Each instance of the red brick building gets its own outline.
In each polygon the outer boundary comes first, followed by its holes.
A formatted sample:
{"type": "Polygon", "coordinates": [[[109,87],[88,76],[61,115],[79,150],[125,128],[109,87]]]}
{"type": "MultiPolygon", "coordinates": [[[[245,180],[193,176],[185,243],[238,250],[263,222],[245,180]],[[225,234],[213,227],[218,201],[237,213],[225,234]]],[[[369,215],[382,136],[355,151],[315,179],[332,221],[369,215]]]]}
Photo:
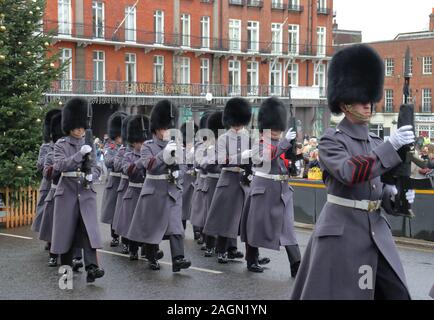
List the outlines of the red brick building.
{"type": "Polygon", "coordinates": [[[430,16],[430,27],[429,31],[398,34],[394,40],[368,43],[375,48],[384,59],[385,65],[385,82],[383,99],[377,106],[377,113],[372,122],[372,129],[381,135],[390,136],[390,131],[396,129],[396,123],[400,105],[403,103],[404,67],[404,60],[407,47],[410,47],[412,76],[410,84],[411,90],[411,98],[415,106],[416,116],[415,123],[416,135],[426,136],[434,140],[434,125],[433,102],[432,96],[434,89],[433,60],[434,54],[434,7],[433,12],[430,16]]]}
{"type": "Polygon", "coordinates": [[[55,47],[61,52],[61,61],[68,61],[69,65],[62,77],[47,94],[47,100],[65,100],[72,96],[83,96],[93,103],[96,122],[97,134],[101,135],[105,129],[106,118],[115,110],[124,110],[135,113],[148,113],[155,102],[163,98],[171,98],[182,107],[183,120],[194,115],[195,119],[203,109],[223,106],[226,100],[233,96],[247,97],[256,107],[265,98],[273,95],[281,97],[289,106],[290,97],[304,133],[320,135],[327,122],[325,94],[327,66],[332,54],[332,34],[333,0],[208,0],[54,0],[48,1],[44,18],[44,30],[55,32],[55,47]]]}

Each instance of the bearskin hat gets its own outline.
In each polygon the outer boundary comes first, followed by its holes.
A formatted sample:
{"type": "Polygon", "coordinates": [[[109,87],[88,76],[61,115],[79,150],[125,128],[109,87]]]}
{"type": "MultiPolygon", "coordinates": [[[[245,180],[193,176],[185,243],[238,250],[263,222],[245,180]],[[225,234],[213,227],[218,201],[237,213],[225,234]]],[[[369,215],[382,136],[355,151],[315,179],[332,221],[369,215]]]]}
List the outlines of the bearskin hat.
{"type": "Polygon", "coordinates": [[[128,115],[123,119],[121,129],[121,133],[122,141],[125,142],[127,141],[127,129],[129,121],[135,116],[133,115],[128,115]]]}
{"type": "Polygon", "coordinates": [[[158,129],[169,129],[176,128],[178,123],[179,115],[179,111],[177,106],[170,101],[165,99],[158,102],[152,109],[150,118],[151,124],[151,129],[153,133],[158,129]]]}
{"type": "Polygon", "coordinates": [[[242,98],[236,97],[228,100],[225,106],[223,113],[223,123],[225,127],[240,126],[245,126],[250,122],[252,114],[252,109],[250,104],[247,100],[242,98]]]}
{"type": "Polygon", "coordinates": [[[87,100],[80,98],[75,97],[69,100],[63,108],[62,111],[62,129],[64,133],[68,135],[73,129],[80,128],[88,129],[88,123],[87,119],[88,111],[88,106],[91,108],[88,104],[87,100]]]}
{"type": "Polygon", "coordinates": [[[119,112],[119,111],[114,113],[109,117],[108,122],[108,133],[109,137],[113,140],[117,137],[121,136],[121,134],[122,122],[127,115],[125,112],[119,112]]]}
{"type": "Polygon", "coordinates": [[[193,143],[193,141],[187,141],[187,125],[191,126],[192,123],[194,127],[193,138],[193,140],[199,128],[198,127],[194,122],[186,122],[181,125],[180,130],[182,134],[184,147],[185,147],[187,142],[189,142],[193,143]]]}
{"type": "Polygon", "coordinates": [[[260,108],[258,114],[258,127],[261,132],[266,129],[285,131],[287,126],[287,109],[281,100],[275,97],[271,97],[263,101],[260,108]]]}
{"type": "Polygon", "coordinates": [[[218,130],[221,129],[225,129],[225,127],[223,124],[223,112],[221,111],[216,111],[209,116],[207,123],[207,128],[213,132],[216,139],[218,136],[218,130]]]}
{"type": "Polygon", "coordinates": [[[150,125],[149,119],[147,116],[143,115],[135,115],[128,121],[127,128],[127,141],[130,143],[143,142],[149,139],[150,125]]]}
{"type": "Polygon", "coordinates": [[[350,46],[339,51],[334,55],[329,66],[328,77],[328,103],[331,111],[336,114],[341,114],[340,103],[348,104],[355,103],[375,103],[382,100],[384,80],[384,64],[382,59],[374,49],[366,45],[361,44],[350,46]]]}
{"type": "Polygon", "coordinates": [[[43,136],[44,142],[49,142],[51,139],[51,119],[57,114],[61,113],[61,110],[59,109],[53,109],[51,110],[50,110],[46,113],[43,125],[43,136]]]}
{"type": "Polygon", "coordinates": [[[50,125],[51,129],[51,138],[54,143],[58,140],[64,136],[62,129],[62,120],[61,122],[62,117],[62,113],[60,112],[58,112],[52,117],[50,125]]]}

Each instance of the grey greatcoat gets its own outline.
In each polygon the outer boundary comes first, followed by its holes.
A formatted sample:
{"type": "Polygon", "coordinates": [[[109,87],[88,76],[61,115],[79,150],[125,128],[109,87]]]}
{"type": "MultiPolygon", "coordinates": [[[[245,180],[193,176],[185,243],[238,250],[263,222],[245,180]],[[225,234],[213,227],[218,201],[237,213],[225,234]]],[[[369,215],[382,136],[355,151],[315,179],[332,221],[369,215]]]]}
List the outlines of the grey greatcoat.
{"type": "Polygon", "coordinates": [[[113,228],[117,234],[123,237],[127,237],[133,216],[135,208],[141,192],[141,187],[136,186],[135,184],[139,184],[143,185],[145,174],[143,164],[140,160],[140,151],[133,150],[124,154],[122,162],[123,174],[128,175],[129,177],[128,187],[123,197],[118,222],[117,220],[117,225],[113,225],[113,228]],[[134,185],[130,184],[134,183],[134,185]]]}
{"type": "Polygon", "coordinates": [[[207,145],[204,143],[199,143],[195,151],[196,156],[195,159],[195,168],[197,175],[195,186],[192,199],[190,221],[192,225],[199,228],[203,228],[204,226],[207,213],[206,200],[207,186],[205,185],[206,177],[206,171],[202,164],[203,158],[206,157],[206,149],[207,145]]]}
{"type": "Polygon", "coordinates": [[[101,215],[101,223],[112,224],[116,206],[117,192],[121,179],[119,176],[112,175],[112,172],[119,175],[120,172],[114,170],[114,163],[115,157],[119,150],[120,146],[113,142],[108,145],[108,147],[104,157],[104,161],[105,165],[108,169],[109,175],[105,188],[102,200],[101,215]]]}
{"type": "MultiPolygon", "coordinates": [[[[383,255],[405,287],[406,285],[404,271],[386,218],[379,210],[371,212],[346,207],[326,202],[306,249],[296,280],[291,299],[373,299],[375,291],[371,289],[361,289],[358,282],[363,275],[358,272],[362,266],[370,266],[373,271],[373,279],[375,279],[379,252],[383,255]]],[[[389,142],[384,142],[374,134],[370,133],[367,125],[355,125],[345,118],[336,129],[328,129],[320,140],[319,147],[320,164],[325,176],[325,182],[328,194],[344,198],[358,200],[377,200],[390,198],[390,193],[384,190],[380,176],[401,162],[400,157],[389,142]]]]}
{"type": "MultiPolygon", "coordinates": [[[[51,185],[51,181],[43,177],[40,185],[39,192],[39,197],[36,208],[36,214],[35,219],[32,224],[31,229],[32,231],[39,232],[44,208],[44,202],[46,197],[50,190],[51,185]]],[[[44,168],[44,164],[46,157],[49,152],[53,150],[54,145],[51,141],[50,143],[44,143],[40,146],[38,158],[37,163],[37,167],[38,171],[42,172],[44,168]]]]}
{"type": "MultiPolygon", "coordinates": [[[[91,247],[95,249],[102,247],[100,233],[98,225],[97,214],[96,192],[92,183],[89,190],[83,187],[84,178],[65,177],[61,176],[55,194],[53,229],[51,248],[51,252],[55,254],[63,254],[68,252],[73,244],[79,217],[81,214],[87,233],[91,247]]],[[[80,150],[84,143],[84,138],[78,139],[68,136],[57,141],[54,148],[54,163],[53,170],[60,172],[75,172],[81,169],[83,157],[80,150]]],[[[92,168],[93,181],[98,180],[102,170],[97,166],[95,161],[96,157],[95,150],[94,154],[92,168]]]]}
{"type": "MultiPolygon", "coordinates": [[[[241,226],[241,240],[248,243],[251,247],[260,247],[275,250],[279,250],[280,246],[297,245],[294,227],[293,196],[293,188],[288,184],[288,180],[282,181],[276,181],[258,176],[254,176],[251,185],[251,189],[243,215],[241,226]]],[[[254,143],[253,154],[253,163],[257,164],[254,168],[254,172],[261,172],[274,175],[289,175],[283,159],[279,157],[292,146],[285,138],[281,140],[269,140],[262,141],[259,145],[254,143]]]]}
{"type": "Polygon", "coordinates": [[[194,166],[193,162],[194,158],[194,148],[192,151],[186,154],[186,164],[181,166],[182,176],[182,220],[185,221],[190,219],[191,213],[192,199],[195,188],[196,174],[194,170],[194,166]]]}
{"type": "Polygon", "coordinates": [[[241,153],[249,148],[248,142],[249,138],[247,131],[243,130],[237,133],[231,129],[218,138],[217,147],[218,161],[222,166],[222,172],[217,184],[216,188],[208,214],[204,228],[203,233],[212,236],[220,236],[235,239],[239,234],[240,221],[247,196],[250,188],[240,183],[242,173],[227,171],[223,168],[237,168],[242,164],[241,157],[241,153]]]}
{"type": "MultiPolygon", "coordinates": [[[[122,174],[122,177],[119,183],[118,187],[116,191],[116,196],[115,209],[113,218],[112,223],[113,226],[118,225],[122,203],[123,197],[128,187],[128,176],[122,174]]],[[[122,172],[122,163],[124,155],[132,150],[129,145],[126,147],[121,147],[115,157],[113,167],[116,172],[122,172]]]]}
{"type": "Polygon", "coordinates": [[[54,164],[54,151],[50,151],[47,156],[45,161],[43,173],[44,177],[52,182],[50,190],[45,200],[43,213],[38,238],[44,241],[51,242],[53,225],[54,213],[54,195],[56,190],[56,186],[59,180],[60,176],[60,172],[54,170],[53,166],[54,164]]]}
{"type": "MultiPolygon", "coordinates": [[[[205,181],[204,188],[206,191],[206,212],[208,213],[211,205],[212,201],[217,185],[221,171],[221,166],[217,162],[218,157],[217,154],[217,150],[213,145],[207,149],[207,157],[205,166],[204,166],[208,176],[205,181]],[[215,155],[212,158],[212,152],[215,155]]],[[[205,224],[208,217],[208,214],[205,218],[205,224]]]]}
{"type": "Polygon", "coordinates": [[[184,231],[182,223],[182,191],[180,186],[167,180],[154,180],[149,178],[148,175],[157,175],[168,174],[169,166],[164,162],[163,151],[168,142],[159,139],[154,136],[153,140],[146,141],[143,145],[141,151],[141,160],[146,171],[146,177],[134,214],[130,229],[126,238],[137,242],[151,244],[158,244],[162,241],[164,236],[175,235],[179,235],[184,236],[184,231]]]}

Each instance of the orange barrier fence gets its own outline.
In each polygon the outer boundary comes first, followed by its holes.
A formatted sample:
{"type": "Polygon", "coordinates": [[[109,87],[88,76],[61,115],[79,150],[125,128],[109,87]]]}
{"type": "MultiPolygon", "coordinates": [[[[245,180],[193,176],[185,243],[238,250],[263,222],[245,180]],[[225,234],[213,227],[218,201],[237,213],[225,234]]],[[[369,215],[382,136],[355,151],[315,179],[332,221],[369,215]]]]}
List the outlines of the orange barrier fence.
{"type": "Polygon", "coordinates": [[[0,209],[0,223],[5,224],[6,228],[13,228],[27,225],[31,225],[35,217],[37,202],[39,196],[37,188],[27,187],[28,188],[12,189],[8,188],[0,189],[1,200],[0,209]]]}

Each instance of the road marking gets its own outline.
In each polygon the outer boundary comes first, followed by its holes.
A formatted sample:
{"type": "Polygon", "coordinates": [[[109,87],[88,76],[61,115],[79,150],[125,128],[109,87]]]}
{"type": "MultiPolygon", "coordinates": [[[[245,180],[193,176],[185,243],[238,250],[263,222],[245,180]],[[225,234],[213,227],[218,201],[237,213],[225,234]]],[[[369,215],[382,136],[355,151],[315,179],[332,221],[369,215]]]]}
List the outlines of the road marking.
{"type": "Polygon", "coordinates": [[[14,235],[12,234],[0,233],[0,235],[5,236],[18,238],[30,240],[33,240],[33,238],[29,237],[14,235]]]}
{"type": "MultiPolygon", "coordinates": [[[[190,267],[188,269],[215,274],[221,274],[224,272],[213,270],[196,267],[190,267]]],[[[97,251],[99,252],[117,256],[129,258],[129,256],[128,255],[115,252],[98,249],[97,251]]],[[[159,261],[160,264],[172,266],[172,263],[163,261],[159,261]]],[[[139,260],[143,260],[145,261],[147,260],[139,256],[139,260]]]]}

